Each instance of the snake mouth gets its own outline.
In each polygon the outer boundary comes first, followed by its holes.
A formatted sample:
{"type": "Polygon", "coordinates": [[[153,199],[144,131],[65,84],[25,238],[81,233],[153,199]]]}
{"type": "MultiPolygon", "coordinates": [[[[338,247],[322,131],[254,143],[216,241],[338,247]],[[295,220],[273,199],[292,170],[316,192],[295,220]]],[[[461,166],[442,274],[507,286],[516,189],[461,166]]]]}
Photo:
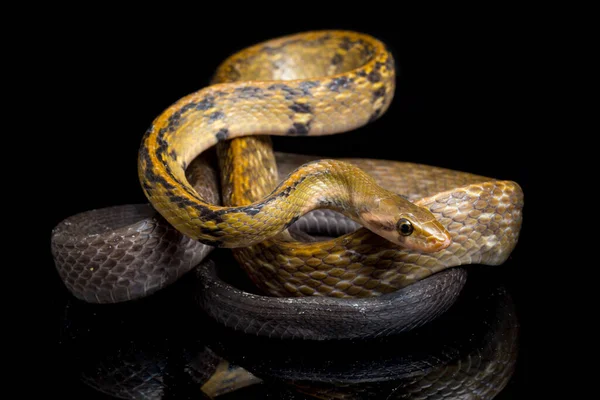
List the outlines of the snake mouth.
{"type": "Polygon", "coordinates": [[[452,242],[451,238],[448,236],[449,237],[439,238],[433,239],[431,244],[425,246],[425,247],[424,251],[432,253],[442,251],[448,248],[452,242]]]}
{"type": "Polygon", "coordinates": [[[447,230],[438,220],[433,220],[423,225],[423,234],[427,236],[425,242],[423,245],[424,248],[423,251],[434,252],[442,251],[450,246],[452,242],[452,236],[447,230]]]}
{"type": "Polygon", "coordinates": [[[434,246],[436,252],[437,251],[441,251],[446,249],[451,245],[452,241],[451,237],[450,236],[446,236],[440,243],[439,241],[437,246],[434,246]]]}
{"type": "Polygon", "coordinates": [[[430,246],[433,251],[440,251],[445,249],[449,247],[452,242],[452,239],[449,233],[446,232],[444,235],[436,235],[435,237],[431,237],[427,239],[428,243],[431,242],[431,246],[430,246]]]}
{"type": "Polygon", "coordinates": [[[432,238],[430,237],[425,240],[410,240],[399,236],[400,246],[407,250],[419,252],[424,253],[435,253],[444,250],[449,247],[452,242],[449,237],[441,238],[432,238]]]}

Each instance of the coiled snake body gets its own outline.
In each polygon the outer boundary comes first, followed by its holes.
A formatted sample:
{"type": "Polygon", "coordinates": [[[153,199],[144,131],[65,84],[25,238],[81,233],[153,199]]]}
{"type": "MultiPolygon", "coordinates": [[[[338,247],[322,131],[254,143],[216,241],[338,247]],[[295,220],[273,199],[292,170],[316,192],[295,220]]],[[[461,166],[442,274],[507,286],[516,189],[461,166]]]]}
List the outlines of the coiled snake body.
{"type": "Polygon", "coordinates": [[[185,169],[196,156],[224,139],[260,134],[281,135],[319,135],[332,134],[359,127],[376,118],[388,108],[394,88],[394,72],[392,56],[381,43],[365,35],[320,33],[309,33],[277,40],[242,51],[217,71],[216,81],[237,81],[212,85],[179,100],[156,119],[142,141],[138,166],[141,184],[152,205],[179,231],[208,245],[223,247],[243,247],[258,243],[283,231],[299,217],[316,208],[329,208],[340,212],[389,240],[405,247],[431,252],[446,248],[450,243],[449,234],[430,212],[377,185],[368,174],[350,164],[334,160],[323,160],[300,166],[266,198],[246,206],[224,207],[209,204],[194,190],[185,177],[185,169]],[[280,69],[260,68],[261,61],[255,59],[259,54],[277,53],[279,57],[269,56],[269,64],[275,59],[292,62],[300,49],[307,58],[311,48],[316,49],[313,70],[305,68],[300,79],[273,82],[280,77],[280,69]],[[360,52],[331,70],[331,60],[346,47],[352,48],[352,41],[360,52]],[[238,70],[251,61],[258,69],[256,75],[240,76],[238,70]],[[322,77],[328,72],[334,75],[322,77]]]}
{"type": "Polygon", "coordinates": [[[470,263],[497,265],[504,262],[516,244],[521,223],[522,191],[516,183],[415,164],[370,160],[312,160],[293,155],[274,154],[260,137],[240,137],[254,135],[319,135],[343,132],[373,121],[385,112],[393,97],[395,75],[393,58],[384,45],[370,36],[344,31],[320,31],[290,36],[255,45],[230,57],[219,67],[211,85],[176,102],[158,117],[144,136],[139,154],[138,168],[141,185],[157,215],[146,205],[95,210],[66,219],[53,230],[52,250],[60,276],[77,297],[93,302],[118,302],[145,296],[169,284],[199,263],[213,246],[234,248],[235,255],[256,283],[267,293],[279,296],[326,295],[330,297],[367,297],[393,292],[447,267],[470,263]],[[299,218],[317,208],[329,208],[365,227],[353,232],[357,225],[345,220],[344,235],[329,241],[298,243],[293,223],[319,227],[343,220],[320,210],[299,218]],[[231,145],[234,150],[220,150],[223,172],[222,182],[231,184],[223,200],[227,206],[220,206],[216,172],[209,167],[206,150],[218,143],[231,145]],[[265,173],[242,171],[235,145],[245,148],[246,165],[262,165],[265,173]],[[241,189],[233,177],[241,176],[257,190],[235,197],[241,189]],[[278,168],[282,180],[275,188],[278,168]]]}

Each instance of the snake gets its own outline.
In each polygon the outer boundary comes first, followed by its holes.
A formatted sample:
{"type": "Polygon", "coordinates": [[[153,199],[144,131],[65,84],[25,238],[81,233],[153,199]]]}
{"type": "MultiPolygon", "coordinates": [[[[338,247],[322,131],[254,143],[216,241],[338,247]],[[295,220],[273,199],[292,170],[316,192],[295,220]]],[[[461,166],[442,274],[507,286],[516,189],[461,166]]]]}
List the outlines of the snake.
{"type": "MultiPolygon", "coordinates": [[[[143,298],[169,285],[196,266],[215,247],[231,248],[254,282],[270,296],[296,296],[345,297],[372,297],[394,292],[449,267],[472,263],[499,265],[508,258],[517,241],[522,220],[523,192],[517,183],[424,165],[381,160],[327,159],[279,153],[262,157],[260,148],[264,135],[314,136],[341,133],[377,120],[387,109],[393,97],[395,72],[393,56],[383,43],[368,35],[346,31],[319,31],[292,35],[258,44],[238,52],[223,62],[213,78],[213,84],[177,101],[155,119],[143,137],[138,156],[138,170],[141,187],[151,204],[117,206],[80,213],[64,220],[52,230],[51,249],[60,276],[74,296],[93,303],[113,303],[143,298]],[[266,170],[274,164],[278,172],[270,171],[267,185],[257,184],[264,178],[245,175],[243,181],[256,183],[261,195],[247,194],[239,205],[218,205],[220,198],[218,181],[228,182],[210,167],[211,146],[245,148],[246,164],[256,161],[266,170]],[[305,229],[333,228],[343,235],[331,240],[302,242],[292,240],[301,236],[294,227],[303,225],[305,229]],[[281,181],[273,189],[272,175],[281,181]]],[[[238,169],[240,158],[232,156],[229,171],[238,169]]]]}
{"type": "Polygon", "coordinates": [[[381,42],[370,36],[350,33],[311,32],[273,40],[241,51],[219,67],[213,80],[217,82],[180,99],[160,114],[145,133],[139,150],[138,165],[139,178],[144,193],[154,208],[175,228],[189,237],[214,247],[237,248],[259,243],[282,232],[301,216],[314,209],[325,208],[340,212],[381,236],[403,247],[428,252],[435,252],[450,246],[451,236],[429,211],[376,184],[372,177],[354,165],[331,159],[320,160],[300,166],[265,198],[245,206],[222,206],[208,203],[189,183],[185,175],[186,166],[200,154],[222,141],[255,134],[310,136],[328,135],[355,129],[375,120],[387,110],[393,96],[395,74],[392,55],[381,42]],[[304,57],[314,56],[311,69],[307,67],[293,79],[280,80],[281,71],[291,71],[282,65],[272,68],[273,59],[285,63],[299,62],[297,51],[304,57]],[[346,47],[350,48],[336,70],[331,68],[333,59],[346,47]],[[270,68],[265,68],[258,56],[270,53],[270,68]],[[239,65],[251,63],[245,75],[241,75],[239,65]],[[351,48],[360,49],[350,54],[351,48]]]}
{"type": "MultiPolygon", "coordinates": [[[[454,242],[448,248],[434,253],[407,251],[332,210],[314,210],[291,227],[289,235],[281,235],[252,246],[232,249],[234,256],[258,288],[269,295],[281,297],[298,296],[355,297],[371,297],[394,292],[449,267],[475,263],[498,266],[507,259],[517,242],[522,220],[523,192],[514,181],[503,181],[457,171],[412,163],[370,159],[342,158],[342,160],[367,171],[379,185],[403,196],[430,211],[451,233],[454,242]],[[304,232],[335,238],[316,240],[304,232]]],[[[222,200],[225,204],[248,204],[261,197],[298,166],[323,157],[274,152],[267,136],[239,138],[219,144],[217,148],[221,168],[222,200]]]]}

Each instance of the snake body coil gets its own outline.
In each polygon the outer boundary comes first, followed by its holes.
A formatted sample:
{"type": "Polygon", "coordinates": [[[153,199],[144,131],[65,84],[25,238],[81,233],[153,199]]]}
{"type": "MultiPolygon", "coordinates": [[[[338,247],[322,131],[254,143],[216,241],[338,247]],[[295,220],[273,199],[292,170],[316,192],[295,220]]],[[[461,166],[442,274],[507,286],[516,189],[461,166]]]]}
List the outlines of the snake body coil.
{"type": "MultiPolygon", "coordinates": [[[[413,288],[408,285],[453,266],[477,263],[497,266],[506,260],[516,245],[522,220],[523,194],[517,183],[423,165],[379,160],[327,160],[283,153],[274,154],[261,144],[263,135],[328,135],[357,128],[383,115],[393,98],[395,71],[392,57],[383,44],[369,36],[345,31],[327,31],[294,35],[256,45],[233,55],[219,67],[211,85],[176,102],[156,119],[142,140],[138,161],[140,183],[152,206],[121,206],[79,214],[62,221],[52,232],[52,251],[58,272],[68,288],[76,297],[95,303],[115,303],[144,297],[170,284],[198,264],[214,246],[233,248],[235,256],[258,287],[268,294],[282,297],[299,296],[366,297],[359,308],[343,310],[337,330],[306,334],[285,333],[296,337],[335,337],[362,317],[366,325],[379,317],[372,313],[388,298],[400,300],[433,290],[436,282],[450,282],[418,305],[424,310],[443,309],[453,302],[463,279],[444,279],[459,273],[445,274],[413,288]],[[211,167],[206,150],[220,142],[219,147],[245,148],[245,153],[220,158],[224,194],[220,198],[217,172],[211,167]],[[340,236],[330,240],[314,241],[297,227],[325,236],[340,236]],[[255,164],[253,170],[240,167],[243,163],[255,164]],[[367,298],[389,294],[384,300],[367,298]],[[341,212],[343,219],[329,211],[341,212]],[[261,165],[268,173],[257,172],[261,165]]],[[[270,307],[278,311],[262,322],[277,325],[292,317],[296,306],[306,311],[336,303],[327,298],[293,299],[254,298],[247,304],[247,296],[222,283],[206,286],[202,306],[217,319],[227,320],[232,315],[254,318],[270,307]],[[216,299],[226,295],[231,315],[224,315],[216,299]]],[[[399,314],[395,322],[407,327],[429,318],[419,313],[412,321],[399,314]]],[[[313,321],[326,329],[332,313],[324,313],[313,321]]],[[[209,273],[199,274],[207,281],[218,282],[209,273]]],[[[347,337],[362,337],[361,332],[346,332],[347,337]]]]}
{"type": "Polygon", "coordinates": [[[215,80],[229,82],[214,84],[179,100],[157,117],[141,143],[138,166],[142,187],[151,204],[179,231],[208,245],[220,247],[242,247],[256,244],[283,231],[302,215],[316,208],[329,208],[340,212],[396,244],[426,252],[436,252],[450,245],[450,235],[430,212],[377,185],[369,175],[353,165],[335,160],[320,160],[302,166],[292,173],[266,198],[246,206],[226,207],[210,204],[198,194],[186,180],[185,169],[196,156],[222,140],[251,135],[328,135],[357,128],[379,117],[388,107],[393,97],[395,72],[392,56],[382,43],[369,36],[348,32],[314,32],[277,39],[244,50],[225,62],[229,69],[218,69],[215,80]],[[278,61],[282,64],[297,62],[298,53],[308,58],[313,53],[312,68],[303,68],[304,75],[282,76],[282,71],[292,71],[282,66],[273,69],[271,61],[278,61]],[[265,68],[260,57],[267,54],[271,68],[265,68]],[[240,74],[242,66],[251,63],[246,69],[249,76],[240,74]]]}

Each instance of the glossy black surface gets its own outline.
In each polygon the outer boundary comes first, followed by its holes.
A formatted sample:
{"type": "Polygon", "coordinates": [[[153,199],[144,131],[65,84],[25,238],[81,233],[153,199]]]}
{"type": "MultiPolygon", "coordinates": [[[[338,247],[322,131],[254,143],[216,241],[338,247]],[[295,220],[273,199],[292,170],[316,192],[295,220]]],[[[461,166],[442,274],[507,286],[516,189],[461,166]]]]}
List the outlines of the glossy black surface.
{"type": "MultiPolygon", "coordinates": [[[[175,100],[206,85],[217,64],[232,52],[264,39],[310,29],[333,28],[353,29],[370,33],[388,43],[400,68],[396,93],[391,107],[381,119],[355,132],[319,138],[273,138],[276,150],[333,156],[369,157],[426,163],[519,182],[525,193],[524,223],[517,247],[506,264],[496,267],[473,267],[507,289],[514,303],[520,327],[518,363],[512,379],[498,399],[529,398],[534,359],[530,350],[536,341],[533,331],[537,310],[531,293],[539,288],[535,271],[541,267],[532,260],[538,248],[531,243],[534,237],[529,217],[533,202],[528,166],[530,151],[521,141],[524,131],[518,128],[528,106],[523,56],[528,51],[504,20],[500,23],[446,20],[442,23],[408,14],[394,16],[395,23],[351,23],[341,18],[318,22],[311,19],[235,23],[222,23],[218,29],[193,22],[172,21],[158,29],[156,23],[107,18],[103,23],[61,18],[40,39],[43,47],[52,53],[51,61],[41,74],[46,92],[57,94],[49,104],[53,133],[41,136],[39,146],[47,158],[44,180],[52,178],[52,205],[43,216],[43,239],[37,252],[42,255],[36,270],[37,294],[33,311],[34,341],[43,351],[23,374],[32,387],[24,386],[26,393],[38,386],[31,373],[40,371],[45,392],[64,398],[110,399],[85,383],[81,374],[91,379],[107,372],[97,365],[98,357],[122,364],[123,359],[138,360],[140,353],[158,362],[148,368],[165,368],[175,387],[165,398],[184,398],[188,394],[200,395],[184,367],[210,337],[225,337],[217,327],[200,318],[185,294],[192,280],[183,282],[140,305],[90,307],[73,300],[62,285],[52,264],[49,248],[50,229],[65,217],[80,211],[117,204],[146,202],[137,179],[136,160],[140,137],[155,117],[175,100]]],[[[295,392],[279,395],[289,387],[273,383],[250,386],[221,398],[294,398],[295,392]]],[[[303,352],[304,346],[295,343],[291,348],[303,352]]]]}

